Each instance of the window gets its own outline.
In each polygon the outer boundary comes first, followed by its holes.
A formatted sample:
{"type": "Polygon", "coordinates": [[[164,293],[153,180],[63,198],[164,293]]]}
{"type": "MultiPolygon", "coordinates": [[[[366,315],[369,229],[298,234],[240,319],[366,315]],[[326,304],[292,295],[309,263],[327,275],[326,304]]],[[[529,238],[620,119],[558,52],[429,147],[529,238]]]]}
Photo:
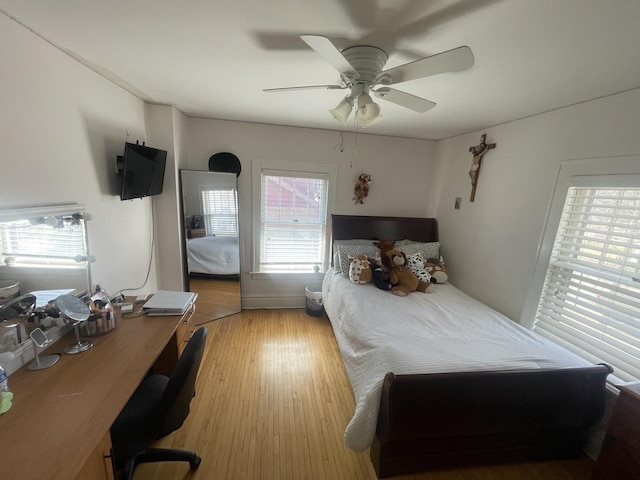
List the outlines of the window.
{"type": "Polygon", "coordinates": [[[535,330],[557,341],[567,344],[569,348],[595,360],[609,363],[614,367],[616,376],[624,380],[640,379],[640,188],[605,188],[571,187],[567,196],[536,318],[535,330]]]}
{"type": "Polygon", "coordinates": [[[521,323],[531,325],[535,331],[594,363],[606,362],[615,369],[610,378],[614,383],[640,380],[640,159],[636,157],[619,157],[606,159],[590,159],[567,162],[562,165],[551,206],[530,293],[524,308],[521,323]]]}
{"type": "Polygon", "coordinates": [[[297,170],[278,168],[284,165],[260,161],[260,169],[253,170],[259,178],[254,178],[254,182],[259,184],[257,189],[260,193],[257,209],[260,217],[256,219],[255,258],[255,270],[262,272],[313,272],[315,268],[324,271],[328,263],[328,238],[327,219],[332,196],[331,191],[331,178],[335,167],[309,166],[303,170],[300,165],[292,166],[297,170]]]}
{"type": "Polygon", "coordinates": [[[207,235],[212,235],[230,237],[238,237],[237,208],[237,200],[236,189],[229,187],[221,187],[219,188],[203,188],[201,191],[202,211],[203,211],[205,230],[207,235]]]}

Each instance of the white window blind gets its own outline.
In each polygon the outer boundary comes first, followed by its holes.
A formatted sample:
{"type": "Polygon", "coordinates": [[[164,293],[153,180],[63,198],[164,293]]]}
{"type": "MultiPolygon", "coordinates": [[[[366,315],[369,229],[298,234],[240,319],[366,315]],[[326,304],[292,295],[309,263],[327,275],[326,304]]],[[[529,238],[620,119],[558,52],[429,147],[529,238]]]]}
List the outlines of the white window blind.
{"type": "Polygon", "coordinates": [[[79,266],[76,259],[83,259],[86,255],[83,229],[80,218],[73,216],[59,216],[43,217],[36,221],[20,220],[0,223],[0,237],[2,253],[4,261],[23,265],[34,264],[34,265],[79,266]]]}
{"type": "Polygon", "coordinates": [[[613,188],[569,187],[535,320],[536,331],[591,361],[609,363],[614,369],[614,376],[623,381],[640,380],[640,188],[613,188]]]}
{"type": "Polygon", "coordinates": [[[234,237],[238,236],[237,196],[235,188],[224,187],[220,188],[208,188],[201,191],[202,208],[206,234],[219,236],[234,237]]]}
{"type": "Polygon", "coordinates": [[[325,248],[328,188],[328,175],[316,173],[299,173],[263,171],[261,181],[261,212],[259,264],[260,271],[280,271],[287,270],[312,271],[313,266],[318,265],[321,269],[324,263],[325,248]]]}

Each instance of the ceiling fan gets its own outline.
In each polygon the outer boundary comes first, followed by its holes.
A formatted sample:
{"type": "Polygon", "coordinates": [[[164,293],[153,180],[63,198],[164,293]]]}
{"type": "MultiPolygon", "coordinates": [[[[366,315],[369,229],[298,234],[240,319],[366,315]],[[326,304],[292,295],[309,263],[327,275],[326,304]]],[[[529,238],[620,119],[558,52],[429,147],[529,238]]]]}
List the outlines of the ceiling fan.
{"type": "Polygon", "coordinates": [[[386,70],[382,70],[388,58],[387,52],[377,47],[368,45],[351,46],[341,51],[326,37],[317,35],[300,35],[303,41],[326,60],[340,73],[341,83],[336,85],[318,85],[264,89],[265,92],[277,92],[313,89],[349,89],[350,93],[330,112],[335,118],[345,125],[354,105],[356,106],[355,118],[361,125],[368,125],[380,118],[380,106],[371,100],[370,91],[377,97],[422,114],[436,106],[435,102],[389,87],[390,85],[448,72],[460,71],[473,66],[474,60],[470,47],[463,46],[405,64],[386,70]]]}

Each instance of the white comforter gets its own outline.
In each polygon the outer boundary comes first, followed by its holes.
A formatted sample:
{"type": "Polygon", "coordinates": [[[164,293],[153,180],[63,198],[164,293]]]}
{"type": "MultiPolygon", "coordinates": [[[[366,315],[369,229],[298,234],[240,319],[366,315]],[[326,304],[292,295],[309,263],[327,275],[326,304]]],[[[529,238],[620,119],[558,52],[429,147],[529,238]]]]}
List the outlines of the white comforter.
{"type": "Polygon", "coordinates": [[[354,414],[345,431],[345,444],[356,451],[366,450],[374,438],[383,378],[388,371],[397,374],[438,373],[458,371],[503,370],[549,368],[591,365],[584,360],[519,325],[470,297],[449,284],[437,285],[434,293],[414,292],[403,298],[378,289],[373,285],[355,285],[337,271],[331,269],[323,279],[323,303],[332,325],[354,393],[356,404],[354,414]]]}
{"type": "Polygon", "coordinates": [[[229,275],[233,274],[238,275],[240,271],[239,262],[239,246],[238,237],[229,237],[207,236],[206,237],[192,238],[187,241],[187,257],[189,272],[222,275],[229,275]]]}

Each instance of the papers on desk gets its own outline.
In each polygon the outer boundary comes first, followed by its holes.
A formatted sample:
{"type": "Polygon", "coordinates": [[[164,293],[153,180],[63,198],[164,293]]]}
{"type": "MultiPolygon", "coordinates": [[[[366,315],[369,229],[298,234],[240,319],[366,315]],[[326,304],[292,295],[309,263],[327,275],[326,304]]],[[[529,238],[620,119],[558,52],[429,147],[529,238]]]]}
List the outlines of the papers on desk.
{"type": "Polygon", "coordinates": [[[48,302],[53,300],[62,295],[74,293],[74,289],[57,289],[53,290],[42,290],[29,292],[36,296],[36,308],[40,308],[46,306],[48,302]]]}
{"type": "Polygon", "coordinates": [[[143,305],[143,309],[146,314],[150,316],[158,316],[183,315],[194,303],[197,298],[197,293],[191,292],[167,291],[159,290],[143,305]]]}

